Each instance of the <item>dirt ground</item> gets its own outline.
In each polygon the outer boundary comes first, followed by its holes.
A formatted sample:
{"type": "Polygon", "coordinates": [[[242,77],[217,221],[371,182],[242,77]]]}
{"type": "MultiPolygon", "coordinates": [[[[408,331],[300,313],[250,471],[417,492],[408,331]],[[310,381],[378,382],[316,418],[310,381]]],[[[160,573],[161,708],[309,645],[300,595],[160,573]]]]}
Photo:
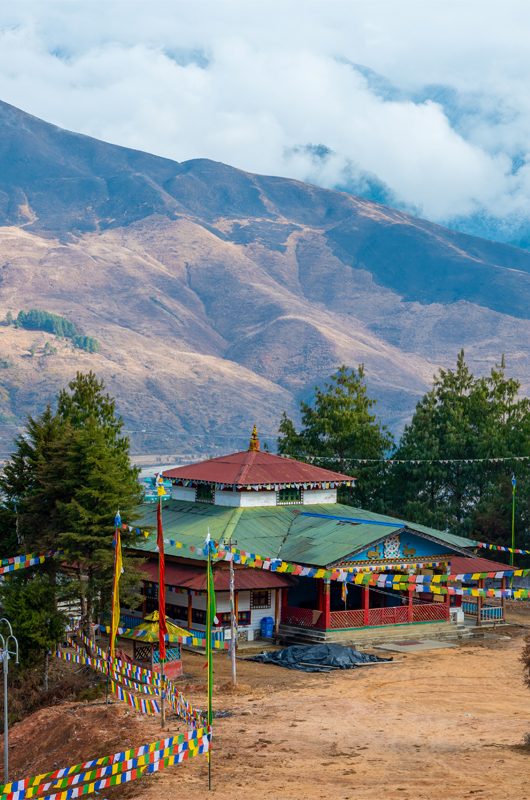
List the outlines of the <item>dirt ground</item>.
{"type": "MultiPolygon", "coordinates": [[[[267,665],[238,661],[239,691],[229,691],[229,661],[225,653],[215,655],[215,708],[232,714],[215,720],[212,759],[213,791],[207,792],[207,760],[202,756],[126,787],[111,789],[98,797],[161,800],[183,797],[228,799],[315,800],[322,798],[366,800],[422,800],[436,797],[451,800],[473,797],[498,800],[511,796],[522,799],[529,796],[530,750],[520,746],[530,730],[530,691],[523,685],[520,658],[524,628],[499,629],[499,637],[453,648],[395,656],[395,663],[327,674],[302,674],[267,665]]],[[[42,710],[12,728],[12,779],[84,759],[153,740],[160,736],[159,719],[138,717],[120,704],[107,707],[100,703],[42,710]]],[[[185,678],[180,688],[199,706],[205,704],[204,656],[184,652],[185,678]]],[[[167,727],[170,734],[184,731],[182,724],[172,719],[167,727]]]]}

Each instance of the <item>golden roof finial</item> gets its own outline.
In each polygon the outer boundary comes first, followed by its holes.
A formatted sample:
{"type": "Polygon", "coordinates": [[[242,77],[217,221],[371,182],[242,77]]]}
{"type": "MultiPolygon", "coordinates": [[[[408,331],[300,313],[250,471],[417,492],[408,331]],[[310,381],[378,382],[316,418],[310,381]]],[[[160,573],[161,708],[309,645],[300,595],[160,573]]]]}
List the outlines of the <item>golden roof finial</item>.
{"type": "Polygon", "coordinates": [[[257,426],[254,424],[250,439],[249,446],[249,451],[260,451],[260,442],[258,436],[257,430],[257,426]]]}

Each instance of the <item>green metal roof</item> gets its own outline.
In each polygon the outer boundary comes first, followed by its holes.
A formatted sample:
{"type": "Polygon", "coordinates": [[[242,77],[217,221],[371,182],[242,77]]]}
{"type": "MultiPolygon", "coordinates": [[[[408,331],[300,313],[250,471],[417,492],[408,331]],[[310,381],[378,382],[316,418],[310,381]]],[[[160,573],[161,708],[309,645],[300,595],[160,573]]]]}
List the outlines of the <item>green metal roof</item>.
{"type": "MultiPolygon", "coordinates": [[[[335,563],[405,528],[434,539],[460,551],[474,546],[474,541],[410,522],[406,522],[342,504],[330,504],[242,508],[225,507],[202,503],[168,500],[163,507],[164,538],[175,540],[189,546],[202,548],[209,528],[212,539],[225,543],[231,540],[236,547],[265,557],[281,558],[286,561],[324,567],[335,563]],[[334,516],[369,519],[375,522],[394,522],[395,526],[383,526],[367,523],[354,524],[330,518],[334,516]],[[300,515],[301,512],[329,515],[330,519],[300,515]]],[[[139,509],[139,518],[134,527],[156,529],[156,504],[144,504],[139,509]]],[[[148,538],[139,537],[134,545],[135,549],[151,552],[156,551],[156,536],[153,532],[148,538]]],[[[201,551],[194,553],[166,544],[165,552],[170,555],[203,559],[201,551]]]]}

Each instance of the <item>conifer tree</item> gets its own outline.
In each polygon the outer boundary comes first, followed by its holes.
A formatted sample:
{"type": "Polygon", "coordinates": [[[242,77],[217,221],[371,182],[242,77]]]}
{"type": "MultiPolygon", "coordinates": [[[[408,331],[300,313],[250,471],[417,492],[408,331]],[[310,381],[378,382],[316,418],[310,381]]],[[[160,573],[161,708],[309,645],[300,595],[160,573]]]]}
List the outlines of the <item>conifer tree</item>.
{"type": "MultiPolygon", "coordinates": [[[[91,372],[85,375],[80,373],[58,397],[57,415],[63,433],[47,465],[49,480],[66,489],[56,502],[57,523],[57,544],[71,562],[76,564],[77,590],[81,603],[83,619],[88,623],[109,606],[112,582],[113,556],[112,544],[114,516],[119,509],[123,518],[132,522],[135,508],[141,501],[141,491],[138,481],[138,470],[131,466],[129,456],[129,439],[123,435],[123,421],[116,415],[115,400],[104,392],[104,384],[91,372]]],[[[132,559],[124,557],[125,574],[120,585],[125,600],[128,588],[134,589],[138,582],[138,575],[134,569],[132,559]]],[[[123,530],[121,543],[125,546],[134,535],[123,530]]]]}
{"type": "Polygon", "coordinates": [[[527,461],[502,461],[506,457],[530,455],[530,400],[519,395],[519,382],[507,376],[504,358],[486,377],[475,377],[468,368],[463,351],[458,356],[455,370],[441,370],[434,380],[433,387],[418,404],[411,422],[405,429],[394,458],[407,460],[407,464],[395,464],[389,476],[390,513],[428,525],[496,543],[509,544],[511,521],[511,477],[514,470],[518,481],[517,528],[521,538],[528,527],[528,504],[525,500],[530,494],[530,472],[527,461]]]}
{"type": "MultiPolygon", "coordinates": [[[[38,598],[47,577],[50,602],[42,605],[53,607],[59,616],[57,602],[65,595],[79,600],[85,626],[109,606],[112,582],[114,517],[118,509],[129,522],[133,519],[134,509],[141,499],[137,470],[130,465],[128,438],[122,434],[123,422],[116,414],[115,402],[104,390],[104,384],[92,373],[79,374],[59,395],[55,414],[49,406],[38,419],[29,418],[26,433],[17,439],[16,450],[2,472],[0,484],[4,499],[0,522],[8,535],[5,555],[34,551],[41,553],[51,549],[62,551],[61,561],[67,565],[58,583],[56,576],[57,560],[51,560],[37,569],[25,570],[7,590],[15,598],[19,592],[20,605],[26,607],[38,598]],[[34,580],[37,570],[39,577],[38,593],[34,580]]],[[[128,584],[133,597],[139,576],[125,558],[125,574],[121,582],[125,603],[128,584]]],[[[123,540],[126,545],[129,534],[124,530],[123,540]]]]}
{"type": "Polygon", "coordinates": [[[341,493],[341,499],[346,502],[379,510],[382,506],[384,485],[383,480],[385,467],[380,463],[360,465],[356,459],[383,459],[393,445],[393,437],[372,411],[377,402],[368,395],[363,364],[356,370],[342,365],[322,388],[316,387],[313,400],[309,403],[300,402],[302,426],[298,433],[292,420],[284,414],[280,423],[278,446],[278,452],[303,460],[314,461],[318,466],[354,476],[358,479],[355,487],[347,493],[341,493]]]}

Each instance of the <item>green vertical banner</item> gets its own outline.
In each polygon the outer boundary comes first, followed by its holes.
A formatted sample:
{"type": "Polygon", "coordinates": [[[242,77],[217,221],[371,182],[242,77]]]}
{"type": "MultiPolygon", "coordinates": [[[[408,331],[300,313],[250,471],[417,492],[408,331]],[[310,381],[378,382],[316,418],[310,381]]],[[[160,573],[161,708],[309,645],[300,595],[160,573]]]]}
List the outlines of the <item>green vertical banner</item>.
{"type": "MultiPolygon", "coordinates": [[[[212,564],[212,551],[214,544],[210,538],[209,530],[206,541],[207,569],[207,603],[206,626],[206,643],[207,665],[208,676],[207,681],[208,704],[207,709],[207,721],[211,732],[213,716],[212,707],[213,685],[213,661],[212,657],[213,653],[212,643],[213,627],[216,621],[216,604],[214,582],[212,564]]],[[[208,775],[209,791],[211,788],[211,757],[212,739],[210,739],[210,748],[208,754],[208,775]]]]}

